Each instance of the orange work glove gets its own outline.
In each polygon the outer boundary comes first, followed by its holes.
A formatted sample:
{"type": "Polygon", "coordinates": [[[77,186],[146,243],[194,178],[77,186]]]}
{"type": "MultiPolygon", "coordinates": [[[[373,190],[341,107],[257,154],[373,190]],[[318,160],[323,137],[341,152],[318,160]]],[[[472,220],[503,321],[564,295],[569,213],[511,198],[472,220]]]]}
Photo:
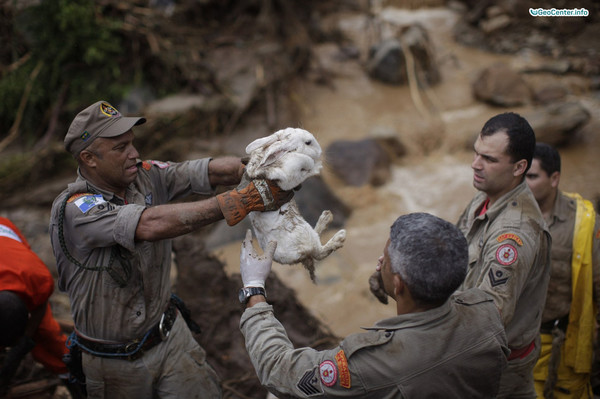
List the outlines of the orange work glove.
{"type": "Polygon", "coordinates": [[[261,179],[248,180],[247,176],[244,175],[240,184],[236,189],[217,195],[217,199],[219,206],[228,225],[232,226],[238,223],[245,218],[248,213],[254,211],[270,211],[278,209],[293,197],[293,191],[285,191],[280,188],[272,181],[261,179]]]}

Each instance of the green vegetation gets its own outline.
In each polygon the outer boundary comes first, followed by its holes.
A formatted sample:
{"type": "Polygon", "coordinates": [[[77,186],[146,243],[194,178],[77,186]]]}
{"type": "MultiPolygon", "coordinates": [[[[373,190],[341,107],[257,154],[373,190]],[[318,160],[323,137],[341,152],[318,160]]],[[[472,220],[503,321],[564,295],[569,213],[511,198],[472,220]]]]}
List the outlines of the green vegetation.
{"type": "Polygon", "coordinates": [[[53,107],[60,109],[64,102],[78,104],[103,96],[109,98],[120,98],[126,89],[121,71],[122,41],[119,31],[120,23],[115,19],[103,16],[104,8],[88,0],[45,0],[34,6],[15,12],[11,27],[11,40],[6,41],[10,48],[10,59],[1,60],[17,67],[9,68],[4,66],[0,81],[0,137],[5,137],[17,120],[22,142],[26,146],[35,142],[44,132],[44,125],[48,123],[53,107]]]}

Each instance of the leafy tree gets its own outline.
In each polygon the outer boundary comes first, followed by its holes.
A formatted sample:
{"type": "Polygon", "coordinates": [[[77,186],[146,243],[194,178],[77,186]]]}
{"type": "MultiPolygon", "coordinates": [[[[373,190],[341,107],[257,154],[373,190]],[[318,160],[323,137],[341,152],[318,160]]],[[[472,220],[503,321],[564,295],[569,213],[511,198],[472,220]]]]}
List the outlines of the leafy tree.
{"type": "Polygon", "coordinates": [[[38,140],[53,117],[52,113],[59,113],[65,103],[77,105],[101,98],[120,98],[126,89],[121,66],[128,54],[124,54],[122,47],[121,22],[112,16],[110,7],[96,4],[90,0],[45,0],[15,13],[12,29],[12,40],[7,43],[11,48],[11,62],[16,68],[2,68],[9,71],[0,76],[0,138],[4,138],[17,128],[25,144],[30,144],[38,140]]]}

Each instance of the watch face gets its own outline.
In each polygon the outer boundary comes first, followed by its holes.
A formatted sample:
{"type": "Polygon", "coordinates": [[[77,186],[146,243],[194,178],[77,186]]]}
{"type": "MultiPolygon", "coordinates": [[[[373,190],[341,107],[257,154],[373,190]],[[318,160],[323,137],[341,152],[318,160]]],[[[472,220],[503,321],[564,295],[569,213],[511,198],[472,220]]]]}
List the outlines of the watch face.
{"type": "Polygon", "coordinates": [[[247,300],[249,297],[246,296],[246,290],[243,288],[239,290],[239,295],[238,293],[240,303],[244,304],[248,301],[247,300]]]}

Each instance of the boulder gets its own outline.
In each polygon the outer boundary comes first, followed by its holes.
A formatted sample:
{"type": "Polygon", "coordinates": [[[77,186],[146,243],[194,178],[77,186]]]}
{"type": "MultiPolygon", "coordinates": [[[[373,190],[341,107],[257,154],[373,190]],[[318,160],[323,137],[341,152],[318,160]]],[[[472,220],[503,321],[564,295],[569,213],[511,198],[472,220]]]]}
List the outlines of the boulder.
{"type": "Polygon", "coordinates": [[[369,138],[361,140],[355,141],[342,140],[336,141],[329,145],[326,150],[326,162],[333,173],[345,183],[352,186],[362,186],[368,184],[375,186],[379,186],[385,184],[391,178],[391,165],[394,156],[403,155],[405,150],[403,145],[394,138],[380,138],[378,139],[369,138]]]}
{"type": "Polygon", "coordinates": [[[563,146],[572,140],[574,134],[578,132],[582,127],[588,123],[591,117],[589,111],[578,102],[562,102],[560,103],[554,103],[523,116],[527,119],[534,130],[537,142],[544,142],[556,146],[563,146]]]}
{"type": "Polygon", "coordinates": [[[553,103],[560,101],[564,101],[569,92],[568,88],[563,85],[559,84],[550,84],[543,87],[538,90],[535,90],[534,97],[536,102],[540,104],[545,105],[553,103]]]}
{"type": "Polygon", "coordinates": [[[401,85],[408,82],[407,67],[407,61],[402,43],[410,50],[411,55],[414,60],[414,67],[420,84],[425,85],[435,85],[440,81],[441,77],[433,52],[431,43],[426,30],[421,26],[417,24],[410,26],[403,31],[398,38],[392,38],[384,40],[371,48],[369,54],[369,59],[367,65],[367,71],[372,78],[387,83],[401,85]]]}
{"type": "Polygon", "coordinates": [[[517,72],[510,69],[507,65],[500,63],[491,66],[483,70],[473,84],[473,91],[476,98],[481,101],[486,102],[492,105],[508,107],[523,105],[529,103],[531,99],[531,91],[523,78],[517,72]]]}

